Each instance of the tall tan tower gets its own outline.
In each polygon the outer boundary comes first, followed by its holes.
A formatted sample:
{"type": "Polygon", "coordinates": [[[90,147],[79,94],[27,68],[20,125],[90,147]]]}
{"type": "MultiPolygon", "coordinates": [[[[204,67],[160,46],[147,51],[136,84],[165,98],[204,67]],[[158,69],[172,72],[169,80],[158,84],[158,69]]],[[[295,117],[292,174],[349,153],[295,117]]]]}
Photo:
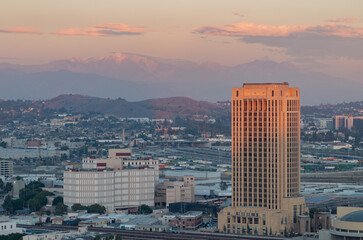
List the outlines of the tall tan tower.
{"type": "Polygon", "coordinates": [[[232,206],[222,210],[219,215],[219,230],[224,232],[237,233],[246,233],[262,235],[282,235],[292,231],[298,232],[298,217],[306,212],[304,198],[300,196],[300,92],[298,88],[292,88],[286,83],[267,84],[244,84],[242,88],[233,88],[231,105],[232,123],[232,206]]]}

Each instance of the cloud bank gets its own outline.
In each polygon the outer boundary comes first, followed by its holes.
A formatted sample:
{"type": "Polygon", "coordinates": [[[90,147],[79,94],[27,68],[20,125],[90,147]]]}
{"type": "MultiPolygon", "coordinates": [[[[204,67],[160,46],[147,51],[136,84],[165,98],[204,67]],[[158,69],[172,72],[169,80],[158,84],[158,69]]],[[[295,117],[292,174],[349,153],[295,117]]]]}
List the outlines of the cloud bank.
{"type": "Polygon", "coordinates": [[[30,34],[41,34],[43,33],[37,30],[32,28],[20,27],[13,27],[15,28],[10,28],[0,29],[0,33],[13,33],[30,34]]]}
{"type": "Polygon", "coordinates": [[[262,24],[258,24],[251,22],[241,22],[222,26],[205,26],[194,29],[193,33],[196,33],[205,36],[216,36],[235,37],[246,43],[253,43],[260,44],[271,47],[276,47],[285,49],[286,54],[298,57],[317,57],[321,58],[330,57],[346,57],[354,59],[363,59],[363,27],[355,27],[334,23],[315,25],[278,25],[280,26],[262,24]]]}
{"type": "Polygon", "coordinates": [[[55,32],[53,33],[59,35],[80,36],[109,36],[130,35],[140,35],[149,32],[142,28],[129,26],[125,24],[115,23],[102,23],[104,24],[95,25],[85,29],[71,28],[62,29],[55,32]]]}
{"type": "Polygon", "coordinates": [[[337,23],[355,23],[360,22],[360,20],[356,18],[338,18],[336,19],[331,19],[327,20],[328,22],[337,23]]]}

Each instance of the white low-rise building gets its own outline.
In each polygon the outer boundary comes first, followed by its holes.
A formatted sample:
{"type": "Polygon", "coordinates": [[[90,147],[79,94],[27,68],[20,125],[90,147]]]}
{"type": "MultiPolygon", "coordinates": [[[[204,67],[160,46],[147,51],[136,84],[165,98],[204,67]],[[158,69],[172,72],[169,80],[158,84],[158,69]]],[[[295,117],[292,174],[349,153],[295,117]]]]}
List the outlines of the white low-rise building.
{"type": "Polygon", "coordinates": [[[10,221],[8,216],[0,216],[0,235],[7,235],[15,233],[21,233],[23,232],[21,228],[17,228],[16,223],[11,221],[10,221]]]}
{"type": "Polygon", "coordinates": [[[142,159],[132,159],[130,150],[120,149],[110,149],[108,159],[83,159],[83,168],[79,170],[70,170],[64,172],[64,203],[69,206],[78,203],[84,205],[100,204],[106,207],[107,211],[128,207],[133,207],[145,204],[150,206],[154,206],[155,187],[158,182],[159,173],[158,165],[158,161],[150,158],[142,159]]]}

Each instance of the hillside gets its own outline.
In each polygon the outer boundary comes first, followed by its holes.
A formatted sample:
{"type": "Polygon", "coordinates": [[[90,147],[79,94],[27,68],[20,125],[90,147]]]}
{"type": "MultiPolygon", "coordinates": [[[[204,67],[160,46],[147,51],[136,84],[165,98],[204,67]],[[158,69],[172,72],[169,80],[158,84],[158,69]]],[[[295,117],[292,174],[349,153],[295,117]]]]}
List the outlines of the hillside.
{"type": "Polygon", "coordinates": [[[314,106],[302,106],[301,109],[301,113],[307,115],[314,115],[317,117],[331,117],[335,115],[343,115],[362,116],[363,114],[363,101],[356,101],[358,102],[353,102],[334,104],[322,104],[314,106]]]}
{"type": "Polygon", "coordinates": [[[113,114],[122,117],[139,117],[162,118],[174,118],[177,116],[185,118],[195,115],[219,116],[220,117],[224,116],[229,112],[229,108],[222,107],[216,104],[202,101],[198,101],[184,97],[177,97],[152,99],[136,102],[129,102],[123,99],[109,99],[69,94],[71,95],[61,95],[55,98],[49,100],[43,101],[43,107],[51,109],[65,109],[72,112],[96,112],[106,114],[113,114]]]}
{"type": "MultiPolygon", "coordinates": [[[[106,114],[110,114],[121,117],[136,117],[165,118],[172,119],[178,116],[182,118],[201,117],[206,116],[214,118],[220,118],[228,122],[230,117],[230,107],[205,101],[199,101],[184,97],[177,97],[150,99],[136,102],[131,102],[120,98],[116,99],[93,97],[75,94],[64,94],[54,98],[42,101],[18,100],[0,100],[0,120],[5,121],[27,116],[30,118],[38,118],[49,110],[64,111],[74,113],[88,113],[92,112],[106,114]]],[[[363,115],[363,101],[335,104],[325,104],[310,106],[302,106],[301,111],[302,115],[313,115],[317,117],[330,117],[342,114],[346,115],[351,114],[354,116],[363,115]]]]}

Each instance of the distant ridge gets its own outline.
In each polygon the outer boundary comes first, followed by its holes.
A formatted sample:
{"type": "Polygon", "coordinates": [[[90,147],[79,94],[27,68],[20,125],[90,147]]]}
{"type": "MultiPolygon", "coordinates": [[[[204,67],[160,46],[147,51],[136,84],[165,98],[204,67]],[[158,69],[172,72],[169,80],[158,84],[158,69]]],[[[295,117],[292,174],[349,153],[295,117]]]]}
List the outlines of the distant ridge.
{"type": "MultiPolygon", "coordinates": [[[[0,120],[11,119],[13,111],[21,114],[24,109],[34,108],[35,113],[41,109],[48,109],[59,110],[63,109],[71,113],[95,113],[108,114],[128,118],[135,117],[162,118],[173,119],[177,117],[186,118],[190,118],[194,117],[201,118],[205,116],[212,118],[219,118],[230,123],[230,106],[227,105],[195,100],[187,97],[175,97],[151,99],[141,101],[131,102],[121,98],[115,99],[94,97],[77,94],[63,94],[48,100],[4,100],[0,99],[0,120]]],[[[335,115],[346,114],[351,114],[354,116],[362,115],[363,109],[363,101],[334,104],[323,104],[317,105],[301,106],[301,110],[302,114],[312,114],[318,117],[331,117],[335,115]]]]}
{"type": "Polygon", "coordinates": [[[44,107],[52,109],[59,109],[63,108],[72,112],[94,112],[106,114],[112,114],[123,117],[139,117],[162,118],[169,118],[173,119],[177,116],[185,118],[195,115],[205,115],[219,117],[223,117],[227,115],[230,109],[210,102],[198,101],[184,97],[176,97],[153,99],[136,102],[129,102],[123,99],[109,99],[73,94],[67,94],[65,95],[61,95],[55,98],[41,102],[44,107]]]}
{"type": "Polygon", "coordinates": [[[82,58],[77,57],[69,59],[53,61],[46,64],[34,65],[22,65],[6,63],[0,63],[0,97],[6,99],[48,99],[64,93],[80,94],[100,97],[123,98],[133,101],[140,101],[145,99],[178,96],[186,96],[194,99],[210,101],[222,101],[230,98],[231,88],[240,86],[245,82],[252,83],[271,82],[287,82],[293,87],[300,87],[302,96],[302,104],[317,104],[325,102],[334,103],[362,100],[363,82],[356,82],[304,69],[290,62],[278,62],[258,60],[251,62],[234,66],[224,66],[213,60],[202,64],[176,59],[165,59],[127,53],[115,53],[104,57],[82,58]]]}

